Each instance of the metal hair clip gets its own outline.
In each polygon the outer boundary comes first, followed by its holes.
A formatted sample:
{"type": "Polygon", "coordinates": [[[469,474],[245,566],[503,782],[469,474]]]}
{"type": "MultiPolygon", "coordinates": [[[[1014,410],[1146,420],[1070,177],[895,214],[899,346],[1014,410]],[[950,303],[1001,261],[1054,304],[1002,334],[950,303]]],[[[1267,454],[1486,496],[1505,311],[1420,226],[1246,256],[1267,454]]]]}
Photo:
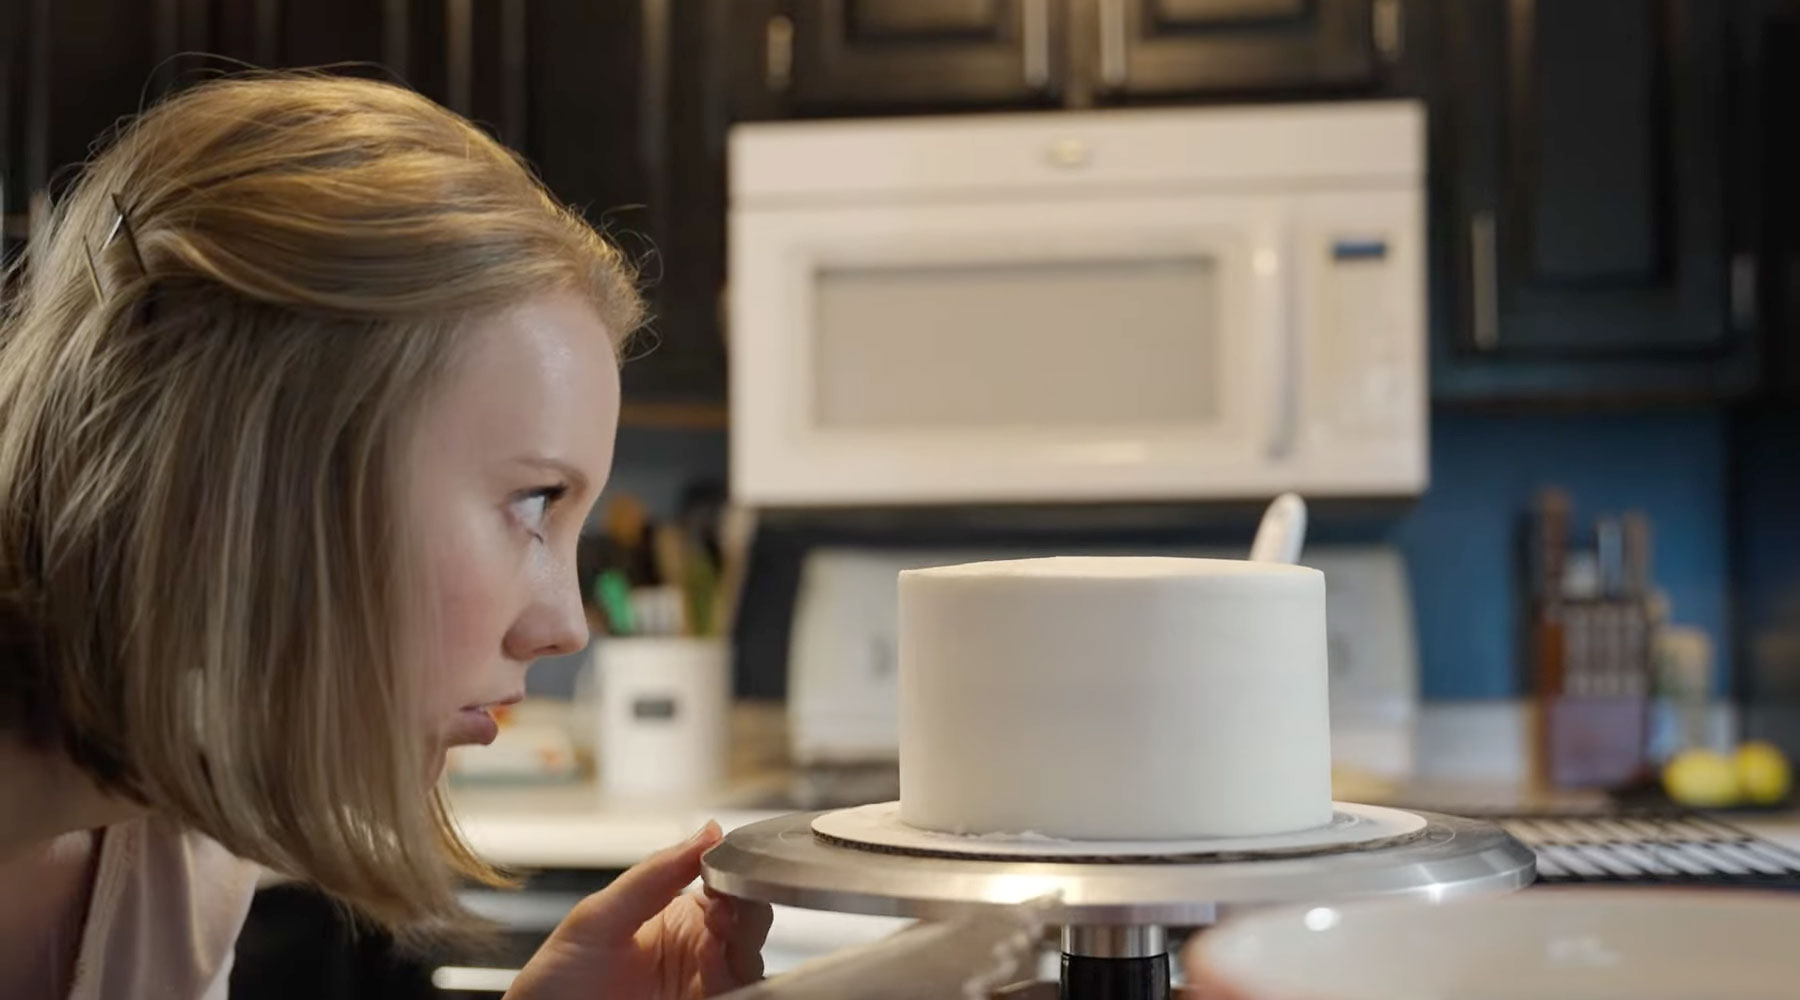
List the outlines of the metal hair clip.
{"type": "Polygon", "coordinates": [[[90,280],[97,299],[104,297],[104,291],[99,278],[98,254],[104,252],[121,233],[141,274],[148,274],[147,266],[121,195],[117,191],[109,195],[115,211],[114,223],[97,251],[84,237],[83,243],[90,280]]]}

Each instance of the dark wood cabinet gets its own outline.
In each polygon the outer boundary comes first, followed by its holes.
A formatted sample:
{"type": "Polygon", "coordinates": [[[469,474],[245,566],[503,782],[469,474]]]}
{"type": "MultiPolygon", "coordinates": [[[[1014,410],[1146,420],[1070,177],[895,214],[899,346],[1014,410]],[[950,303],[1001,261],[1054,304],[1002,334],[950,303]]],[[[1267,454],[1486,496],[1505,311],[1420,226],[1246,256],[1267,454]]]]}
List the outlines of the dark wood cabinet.
{"type": "Polygon", "coordinates": [[[1255,91],[1372,84],[1385,62],[1397,58],[1402,41],[1400,0],[1083,0],[1094,9],[1097,77],[1101,93],[1109,95],[1167,96],[1226,91],[1255,91]]]}
{"type": "Polygon", "coordinates": [[[1800,402],[1800,189],[1792,181],[1800,175],[1800,133],[1791,126],[1793,99],[1800,91],[1800,4],[1787,0],[1766,0],[1761,17],[1740,32],[1742,49],[1753,85],[1740,118],[1747,123],[1746,159],[1752,164],[1747,180],[1759,190],[1758,233],[1763,317],[1764,383],[1770,394],[1791,403],[1800,402]]]}
{"type": "Polygon", "coordinates": [[[753,60],[758,79],[746,81],[766,91],[772,101],[799,112],[1021,105],[1050,101],[1059,92],[1064,75],[1063,45],[1066,0],[786,0],[777,4],[748,4],[739,12],[734,33],[741,42],[761,40],[760,58],[753,60]]]}
{"type": "Polygon", "coordinates": [[[42,223],[48,199],[64,187],[95,144],[121,120],[171,90],[178,82],[180,52],[206,46],[208,21],[203,6],[174,0],[121,4],[107,0],[14,0],[2,16],[6,22],[0,36],[0,86],[6,87],[0,106],[5,145],[0,151],[0,170],[4,170],[6,232],[17,239],[42,223]]]}
{"type": "Polygon", "coordinates": [[[547,0],[266,0],[260,3],[224,5],[214,32],[218,52],[255,66],[277,68],[312,67],[403,82],[481,125],[501,141],[527,155],[559,198],[601,219],[616,206],[643,204],[649,194],[650,155],[644,147],[644,14],[660,0],[629,4],[547,0]]]}
{"type": "Polygon", "coordinates": [[[27,180],[23,123],[28,102],[26,8],[21,2],[0,3],[0,268],[4,268],[22,248],[29,231],[27,206],[31,189],[27,180]]]}
{"type": "Polygon", "coordinates": [[[1504,397],[1516,395],[1719,395],[1748,385],[1755,314],[1756,259],[1734,215],[1734,192],[1729,190],[1731,7],[1711,0],[1474,0],[1445,6],[1434,156],[1436,257],[1448,280],[1435,310],[1443,342],[1437,345],[1435,387],[1440,397],[1504,397]]]}
{"type": "Polygon", "coordinates": [[[713,41],[709,5],[691,0],[640,0],[628,4],[579,0],[385,0],[381,4],[333,0],[323,5],[287,0],[253,5],[265,22],[254,34],[265,41],[253,62],[278,66],[317,66],[396,77],[485,128],[528,159],[554,194],[608,233],[641,268],[651,304],[651,327],[639,339],[624,373],[628,420],[637,418],[642,403],[716,406],[723,394],[724,358],[714,307],[722,265],[722,139],[707,143],[699,130],[724,128],[721,115],[705,107],[713,41]]]}
{"type": "Polygon", "coordinates": [[[1368,91],[1386,79],[1404,46],[1404,0],[741,0],[732,6],[736,72],[734,105],[741,117],[1054,106],[1247,94],[1291,93],[1326,88],[1368,91]]]}
{"type": "Polygon", "coordinates": [[[288,67],[330,67],[333,73],[355,73],[388,79],[406,79],[409,55],[416,43],[412,37],[410,5],[403,0],[266,0],[255,3],[216,4],[211,45],[205,49],[232,62],[263,68],[288,67]]]}
{"type": "MultiPolygon", "coordinates": [[[[624,373],[630,420],[641,403],[680,404],[687,423],[716,421],[725,381],[717,304],[723,264],[723,79],[708,53],[719,51],[723,11],[709,0],[285,0],[232,3],[179,0],[7,0],[0,10],[0,208],[8,250],[16,251],[31,231],[33,199],[41,209],[108,126],[175,88],[232,69],[305,67],[403,82],[478,123],[530,160],[555,195],[611,234],[646,275],[653,324],[624,373]]],[[[929,27],[894,3],[878,23],[892,30],[929,27]]]]}
{"type": "Polygon", "coordinates": [[[1800,216],[1785,180],[1800,157],[1783,119],[1800,62],[1795,0],[671,0],[257,0],[12,0],[0,5],[0,251],[17,253],[50,195],[112,123],[174,88],[230,66],[316,66],[402,81],[470,117],[525,154],[557,196],[606,229],[643,268],[654,321],[624,373],[628,403],[668,407],[677,423],[717,422],[725,391],[725,353],[720,308],[725,250],[724,133],[733,119],[1281,98],[1422,96],[1428,99],[1433,393],[1443,401],[1735,396],[1762,379],[1800,388],[1800,216]]]}

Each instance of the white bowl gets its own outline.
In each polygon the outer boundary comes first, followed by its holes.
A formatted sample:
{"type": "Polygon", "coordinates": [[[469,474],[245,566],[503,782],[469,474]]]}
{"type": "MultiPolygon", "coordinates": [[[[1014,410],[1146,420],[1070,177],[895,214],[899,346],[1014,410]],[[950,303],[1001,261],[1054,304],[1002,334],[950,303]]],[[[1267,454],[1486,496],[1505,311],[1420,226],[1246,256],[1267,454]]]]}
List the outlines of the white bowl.
{"type": "Polygon", "coordinates": [[[1518,895],[1438,904],[1381,902],[1262,913],[1229,921],[1198,938],[1186,958],[1202,996],[1252,1000],[1766,1000],[1800,997],[1800,893],[1588,888],[1534,890],[1518,895]]]}

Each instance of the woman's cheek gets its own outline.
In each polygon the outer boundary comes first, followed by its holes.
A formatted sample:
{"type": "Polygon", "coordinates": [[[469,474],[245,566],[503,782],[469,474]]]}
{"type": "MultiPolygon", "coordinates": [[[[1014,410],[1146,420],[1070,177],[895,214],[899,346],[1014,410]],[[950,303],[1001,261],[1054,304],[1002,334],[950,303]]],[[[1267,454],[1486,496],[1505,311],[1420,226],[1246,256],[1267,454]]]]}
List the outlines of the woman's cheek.
{"type": "MultiPolygon", "coordinates": [[[[497,540],[482,539],[483,532],[471,531],[462,534],[455,544],[444,547],[435,563],[432,585],[438,597],[434,615],[437,632],[435,667],[440,677],[447,680],[475,676],[501,656],[505,636],[509,582],[517,571],[497,540]]],[[[445,691],[446,696],[461,693],[453,682],[445,691]]],[[[460,702],[450,708],[457,709],[467,702],[460,702]]]]}

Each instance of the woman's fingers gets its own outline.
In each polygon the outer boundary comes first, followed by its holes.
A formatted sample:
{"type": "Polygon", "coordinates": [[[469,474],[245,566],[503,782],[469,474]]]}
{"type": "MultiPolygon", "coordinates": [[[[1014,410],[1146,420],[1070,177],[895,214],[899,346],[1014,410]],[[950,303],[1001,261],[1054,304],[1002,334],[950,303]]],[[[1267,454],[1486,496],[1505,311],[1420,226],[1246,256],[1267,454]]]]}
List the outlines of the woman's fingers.
{"type": "Polygon", "coordinates": [[[586,898],[576,908],[577,919],[565,922],[564,927],[572,927],[584,938],[605,941],[624,941],[629,939],[647,922],[663,911],[700,873],[700,857],[722,839],[717,823],[710,822],[685,842],[666,849],[627,871],[605,889],[586,898]]]}
{"type": "Polygon", "coordinates": [[[741,920],[737,934],[727,941],[726,959],[739,985],[757,982],[763,978],[765,969],[762,953],[770,922],[769,908],[764,904],[748,904],[748,920],[741,920]]]}
{"type": "Polygon", "coordinates": [[[764,975],[764,965],[761,953],[772,923],[772,909],[766,904],[722,896],[708,892],[704,901],[708,933],[723,943],[725,960],[737,986],[759,981],[764,975]]]}

